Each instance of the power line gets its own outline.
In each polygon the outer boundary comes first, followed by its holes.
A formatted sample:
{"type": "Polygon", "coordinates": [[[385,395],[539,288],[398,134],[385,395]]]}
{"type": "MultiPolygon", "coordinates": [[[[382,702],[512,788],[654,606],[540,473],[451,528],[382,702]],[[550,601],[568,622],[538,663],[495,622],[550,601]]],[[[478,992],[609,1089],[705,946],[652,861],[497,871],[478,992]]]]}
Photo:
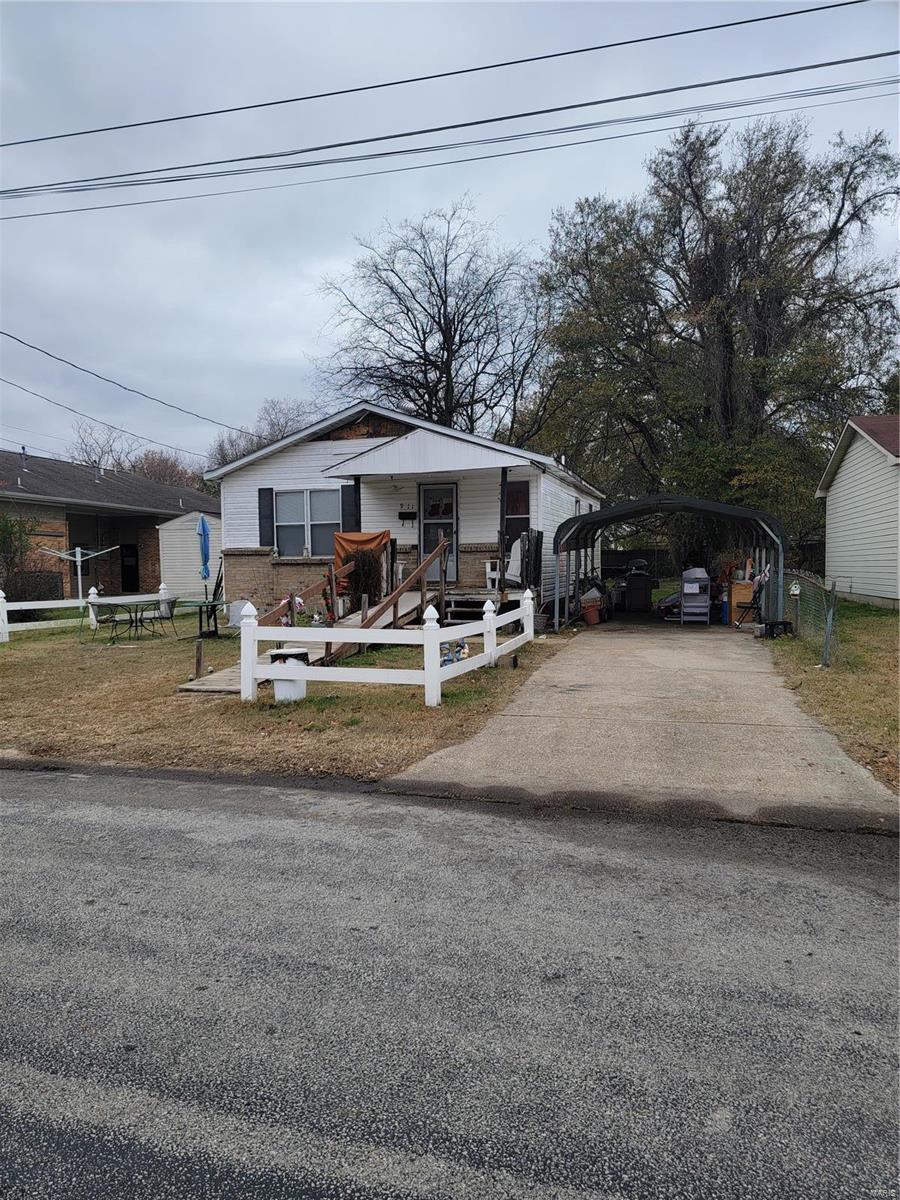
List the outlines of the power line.
{"type": "Polygon", "coordinates": [[[32,396],[43,400],[59,408],[64,409],[81,417],[139,440],[184,454],[194,458],[208,458],[209,456],[142,436],[121,427],[117,426],[32,390],[3,377],[0,377],[0,382],[17,389],[32,396]]]}
{"type": "Polygon", "coordinates": [[[62,456],[51,451],[44,447],[39,447],[18,441],[14,439],[0,436],[0,441],[8,443],[15,446],[20,449],[24,449],[36,455],[45,456],[58,461],[67,461],[62,456]]]}
{"type": "Polygon", "coordinates": [[[894,96],[897,92],[880,92],[873,95],[770,110],[678,125],[663,126],[632,132],[526,148],[525,149],[390,168],[274,184],[187,194],[144,200],[136,200],[15,214],[0,217],[0,221],[11,221],[67,214],[139,207],[308,186],[367,178],[498,159],[627,139],[659,133],[683,130],[692,126],[699,127],[791,112],[800,112],[818,108],[894,96]]]}
{"type": "Polygon", "coordinates": [[[663,111],[553,127],[515,132],[453,142],[381,151],[333,158],[308,160],[300,163],[283,163],[222,171],[197,173],[174,177],[116,181],[104,184],[50,187],[28,191],[13,189],[11,194],[0,192],[2,198],[29,198],[57,194],[65,195],[148,186],[156,186],[179,182],[212,178],[227,178],[280,171],[308,170],[314,167],[351,164],[488,145],[494,145],[616,126],[642,123],[692,114],[741,108],[780,100],[834,95],[897,83],[898,76],[848,82],[844,84],[831,84],[736,100],[710,101],[704,104],[663,111]]]}
{"type": "Polygon", "coordinates": [[[306,102],[479,73],[635,45],[667,40],[679,37],[800,16],[867,3],[869,0],[841,0],[836,3],[719,23],[560,51],[410,77],[262,102],[205,110],[165,117],[21,139],[0,143],[1,148],[171,123],[306,102]]]}
{"type": "MultiPolygon", "coordinates": [[[[530,118],[693,90],[699,90],[735,83],[828,68],[896,56],[900,51],[892,50],[877,53],[823,61],[767,71],[708,80],[532,110],[414,129],[287,150],[167,166],[32,185],[23,185],[14,191],[25,192],[135,178],[144,176],[277,158],[284,158],[313,153],[397,140],[530,118]]],[[[3,195],[11,195],[13,190],[8,189],[3,195]]]]}
{"type": "Polygon", "coordinates": [[[60,441],[67,442],[69,439],[60,436],[45,432],[32,430],[22,427],[18,427],[4,422],[0,428],[5,428],[33,435],[60,441]]]}
{"type": "Polygon", "coordinates": [[[184,414],[234,432],[242,433],[246,431],[185,408],[124,384],[114,379],[98,373],[5,331],[0,329],[0,335],[56,361],[69,366],[102,381],[113,385],[127,392],[137,395],[184,414]]]}

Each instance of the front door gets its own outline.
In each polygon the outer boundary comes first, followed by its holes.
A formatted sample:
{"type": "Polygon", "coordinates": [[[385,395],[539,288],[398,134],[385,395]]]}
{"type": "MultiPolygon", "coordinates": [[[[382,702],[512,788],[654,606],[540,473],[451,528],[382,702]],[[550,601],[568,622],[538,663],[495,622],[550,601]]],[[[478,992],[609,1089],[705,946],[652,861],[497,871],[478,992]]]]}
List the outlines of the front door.
{"type": "MultiPolygon", "coordinates": [[[[420,485],[420,561],[429,555],[438,545],[443,537],[449,542],[450,550],[447,562],[447,582],[455,582],[457,578],[457,484],[450,483],[435,485],[420,485]]],[[[439,579],[440,571],[439,561],[435,561],[427,571],[427,578],[433,581],[439,579]]]]}
{"type": "Polygon", "coordinates": [[[136,544],[124,544],[120,546],[121,562],[121,589],[123,593],[136,593],[140,592],[139,581],[139,571],[138,548],[136,544]]]}

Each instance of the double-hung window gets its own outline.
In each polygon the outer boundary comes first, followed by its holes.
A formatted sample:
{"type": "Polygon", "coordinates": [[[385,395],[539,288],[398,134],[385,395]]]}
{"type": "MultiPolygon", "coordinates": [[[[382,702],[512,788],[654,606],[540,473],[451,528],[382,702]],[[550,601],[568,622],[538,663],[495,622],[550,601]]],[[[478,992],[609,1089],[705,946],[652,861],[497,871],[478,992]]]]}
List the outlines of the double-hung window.
{"type": "Polygon", "coordinates": [[[311,489],[294,491],[275,492],[275,530],[277,550],[280,556],[332,556],[334,552],[333,534],[341,530],[341,494],[339,489],[311,489]]]}

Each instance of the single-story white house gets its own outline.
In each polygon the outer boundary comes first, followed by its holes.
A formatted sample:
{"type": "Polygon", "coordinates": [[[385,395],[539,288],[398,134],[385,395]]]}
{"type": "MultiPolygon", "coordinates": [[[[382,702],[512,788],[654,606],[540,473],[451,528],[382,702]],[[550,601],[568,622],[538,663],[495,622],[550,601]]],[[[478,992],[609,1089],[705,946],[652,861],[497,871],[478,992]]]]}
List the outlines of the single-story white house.
{"type": "Polygon", "coordinates": [[[408,567],[422,560],[444,537],[450,542],[447,582],[459,590],[488,589],[489,564],[509,548],[527,529],[543,532],[540,588],[549,596],[553,579],[552,535],[564,519],[600,505],[603,494],[550,457],[452,429],[375,404],[362,401],[222,467],[207,471],[206,478],[221,483],[222,541],[226,596],[265,602],[316,581],[331,560],[335,531],[389,531],[396,542],[397,559],[408,567]]]}
{"type": "Polygon", "coordinates": [[[826,499],[826,577],[836,583],[838,595],[886,607],[897,607],[900,602],[900,419],[895,415],[857,416],[848,420],[816,491],[816,497],[826,499]]]}
{"type": "MultiPolygon", "coordinates": [[[[166,585],[170,595],[184,598],[203,599],[205,595],[204,582],[200,574],[201,567],[200,544],[198,529],[200,515],[199,511],[192,511],[158,526],[159,546],[160,578],[166,585]]],[[[212,594],[222,554],[221,518],[211,514],[205,514],[209,529],[209,565],[210,577],[207,583],[208,595],[212,594]]]]}

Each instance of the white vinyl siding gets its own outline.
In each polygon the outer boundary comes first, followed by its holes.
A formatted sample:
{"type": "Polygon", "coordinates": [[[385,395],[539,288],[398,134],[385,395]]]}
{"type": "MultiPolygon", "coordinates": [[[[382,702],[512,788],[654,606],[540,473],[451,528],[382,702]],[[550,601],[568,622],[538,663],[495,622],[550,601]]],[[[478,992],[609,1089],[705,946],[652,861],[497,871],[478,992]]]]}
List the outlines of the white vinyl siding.
{"type": "MultiPolygon", "coordinates": [[[[404,523],[399,515],[402,510],[419,514],[419,483],[437,484],[454,481],[458,486],[459,544],[497,544],[500,516],[500,469],[472,472],[452,472],[432,473],[420,480],[410,477],[361,479],[361,522],[363,530],[372,532],[387,529],[399,544],[414,545],[418,542],[418,519],[404,523]]],[[[532,525],[536,528],[539,474],[535,468],[524,467],[509,469],[509,480],[528,479],[532,525]]]]}
{"type": "MultiPolygon", "coordinates": [[[[591,507],[598,508],[602,503],[597,499],[546,474],[543,478],[541,497],[541,518],[544,535],[542,560],[542,600],[551,599],[553,595],[555,572],[553,548],[553,537],[560,524],[579,513],[587,513],[591,507]]],[[[600,568],[600,554],[598,546],[595,559],[598,572],[600,568]]]]}
{"type": "MultiPolygon", "coordinates": [[[[204,598],[204,582],[200,576],[200,553],[199,538],[196,531],[200,513],[192,512],[159,525],[160,579],[167,586],[170,596],[179,596],[185,598],[204,598]]],[[[221,520],[218,516],[206,514],[210,532],[209,580],[207,586],[211,595],[221,558],[222,539],[221,534],[221,520]]]]}
{"type": "Polygon", "coordinates": [[[352,455],[381,445],[387,438],[327,440],[298,444],[253,462],[223,477],[221,481],[221,500],[223,524],[223,545],[227,548],[259,547],[258,510],[258,488],[272,488],[276,491],[292,491],[313,489],[338,489],[342,481],[324,477],[321,472],[352,455]]]}
{"type": "Polygon", "coordinates": [[[900,467],[865,438],[856,434],[839,465],[826,496],[826,576],[837,583],[838,592],[872,596],[896,600],[900,597],[900,525],[897,518],[900,505],[900,467]]]}

